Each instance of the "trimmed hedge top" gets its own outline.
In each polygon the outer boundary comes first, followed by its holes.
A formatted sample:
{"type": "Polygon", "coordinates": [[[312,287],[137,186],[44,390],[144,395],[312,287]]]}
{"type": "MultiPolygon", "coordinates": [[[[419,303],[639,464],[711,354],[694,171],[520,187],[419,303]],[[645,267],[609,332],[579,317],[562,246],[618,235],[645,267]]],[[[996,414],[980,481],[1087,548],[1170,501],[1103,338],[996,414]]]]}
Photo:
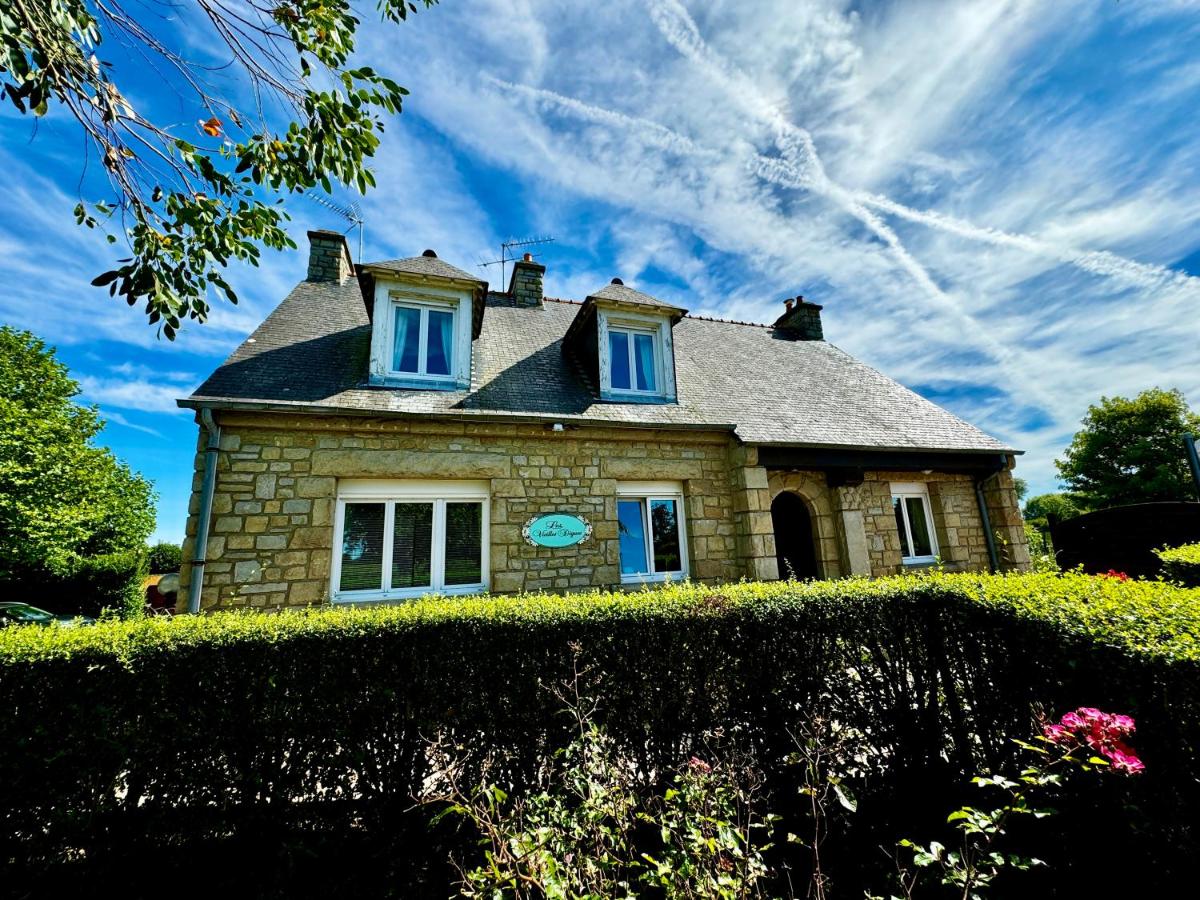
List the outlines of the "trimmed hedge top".
{"type": "Polygon", "coordinates": [[[1200,542],[1177,547],[1158,550],[1156,554],[1162,562],[1163,576],[1170,580],[1176,581],[1186,586],[1200,587],[1200,542]]]}
{"type": "Polygon", "coordinates": [[[923,597],[949,601],[968,601],[1020,619],[1049,624],[1062,634],[1163,662],[1200,661],[1200,591],[1160,581],[1125,580],[1072,573],[985,575],[933,573],[927,575],[817,582],[738,583],[716,588],[687,583],[633,593],[604,592],[461,598],[430,597],[404,604],[362,608],[317,608],[280,613],[237,611],[200,616],[105,622],[73,629],[21,627],[0,628],[0,665],[81,655],[128,664],[145,654],[157,654],[177,646],[283,642],[320,634],[345,636],[455,624],[467,631],[500,622],[531,627],[574,620],[620,620],[721,615],[736,608],[742,615],[776,611],[783,605],[825,605],[837,608],[923,597]]]}

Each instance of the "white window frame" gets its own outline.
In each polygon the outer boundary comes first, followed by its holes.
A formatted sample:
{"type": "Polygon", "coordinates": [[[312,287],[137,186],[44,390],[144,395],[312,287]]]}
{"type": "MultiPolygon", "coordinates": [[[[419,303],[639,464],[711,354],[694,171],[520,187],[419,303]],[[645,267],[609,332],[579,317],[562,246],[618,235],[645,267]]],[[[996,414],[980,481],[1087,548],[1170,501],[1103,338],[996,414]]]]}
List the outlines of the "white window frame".
{"type": "MultiPolygon", "coordinates": [[[[451,284],[415,283],[379,278],[376,283],[372,325],[369,382],[376,386],[432,390],[464,390],[470,388],[472,355],[472,292],[467,288],[451,284]],[[453,314],[450,375],[402,372],[392,369],[394,349],[395,310],[397,306],[446,310],[453,314]]],[[[426,365],[427,343],[426,328],[427,314],[422,313],[419,358],[421,366],[426,365]]]]}
{"type": "Polygon", "coordinates": [[[456,595],[485,593],[489,590],[490,562],[490,484],[486,481],[362,480],[347,479],[339,482],[335,515],[331,569],[330,595],[334,603],[353,603],[404,600],[431,594],[456,595]],[[385,503],[381,589],[342,591],[340,583],[345,512],[347,503],[385,503]],[[412,588],[390,589],[395,507],[396,503],[428,502],[433,504],[430,585],[412,588]],[[475,584],[446,586],[445,581],[446,502],[481,502],[481,581],[475,584]]]}
{"type": "Polygon", "coordinates": [[[458,319],[458,303],[393,298],[389,305],[387,375],[397,379],[434,382],[453,382],[456,370],[458,319]],[[415,373],[392,368],[395,356],[394,336],[396,311],[400,308],[419,310],[418,341],[418,369],[415,373]],[[427,372],[428,326],[430,311],[449,312],[452,316],[451,338],[449,350],[448,373],[431,374],[427,372]]]}
{"type": "Polygon", "coordinates": [[[614,323],[609,326],[609,350],[611,354],[611,337],[613,333],[627,335],[627,351],[630,379],[630,386],[626,388],[619,388],[611,384],[612,374],[614,368],[613,361],[610,356],[609,375],[611,391],[615,394],[635,394],[645,396],[661,396],[663,383],[660,344],[660,337],[657,328],[614,323]],[[635,335],[650,336],[652,344],[652,360],[655,389],[641,389],[636,386],[637,378],[637,357],[635,335]]]}
{"type": "MultiPolygon", "coordinates": [[[[638,499],[644,501],[642,514],[646,559],[650,571],[643,573],[621,573],[622,584],[658,583],[673,580],[685,580],[690,572],[687,539],[686,510],[682,484],[678,482],[622,482],[617,485],[617,501],[638,499]],[[681,569],[668,572],[654,572],[653,537],[650,516],[651,503],[655,500],[671,500],[676,502],[681,569]]],[[[618,535],[618,567],[620,565],[618,535]]]]}
{"type": "Polygon", "coordinates": [[[932,513],[932,508],[927,485],[920,483],[891,483],[891,500],[901,499],[900,506],[907,544],[911,552],[916,547],[912,535],[912,528],[905,500],[909,498],[919,498],[924,506],[926,521],[929,531],[929,539],[931,554],[916,556],[902,556],[902,564],[907,565],[918,565],[936,562],[939,552],[936,526],[932,513]]]}
{"type": "Polygon", "coordinates": [[[600,356],[601,399],[628,402],[658,402],[675,400],[676,394],[673,359],[673,346],[670,323],[666,317],[659,315],[647,315],[624,310],[617,311],[602,307],[597,310],[598,351],[600,356]],[[614,388],[612,384],[612,367],[609,338],[610,330],[630,334],[629,344],[631,388],[614,388]],[[656,389],[652,391],[638,390],[636,386],[636,359],[633,336],[638,333],[652,335],[656,389]]]}

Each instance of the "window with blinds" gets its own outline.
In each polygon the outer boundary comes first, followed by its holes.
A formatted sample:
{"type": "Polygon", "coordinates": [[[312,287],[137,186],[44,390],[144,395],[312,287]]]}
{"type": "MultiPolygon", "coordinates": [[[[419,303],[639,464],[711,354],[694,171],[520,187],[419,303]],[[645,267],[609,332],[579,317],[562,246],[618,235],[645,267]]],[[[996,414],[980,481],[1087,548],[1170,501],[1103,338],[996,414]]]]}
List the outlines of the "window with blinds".
{"type": "Polygon", "coordinates": [[[347,481],[340,486],[335,523],[335,544],[340,552],[335,556],[332,591],[334,600],[355,601],[412,597],[434,592],[465,593],[487,590],[487,520],[488,495],[486,484],[473,482],[413,482],[347,481]]]}

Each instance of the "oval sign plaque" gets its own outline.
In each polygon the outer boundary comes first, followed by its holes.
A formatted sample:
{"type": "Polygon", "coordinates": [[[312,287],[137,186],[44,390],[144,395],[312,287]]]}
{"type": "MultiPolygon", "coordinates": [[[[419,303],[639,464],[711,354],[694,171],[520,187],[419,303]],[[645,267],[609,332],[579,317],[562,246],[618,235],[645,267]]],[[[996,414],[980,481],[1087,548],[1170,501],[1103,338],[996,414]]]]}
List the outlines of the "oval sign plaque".
{"type": "Polygon", "coordinates": [[[553,548],[560,548],[575,545],[587,540],[592,535],[592,525],[586,518],[572,514],[558,513],[551,513],[531,517],[522,528],[523,538],[531,545],[553,548]]]}

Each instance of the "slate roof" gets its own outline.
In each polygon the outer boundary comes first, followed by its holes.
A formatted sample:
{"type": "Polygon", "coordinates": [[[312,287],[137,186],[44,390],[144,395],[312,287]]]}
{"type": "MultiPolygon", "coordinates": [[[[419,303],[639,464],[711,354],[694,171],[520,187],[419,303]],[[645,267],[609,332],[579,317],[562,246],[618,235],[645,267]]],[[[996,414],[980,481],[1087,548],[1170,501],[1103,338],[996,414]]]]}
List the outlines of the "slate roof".
{"type": "MultiPolygon", "coordinates": [[[[729,428],[745,443],[886,449],[1011,453],[1010,448],[828,343],[785,339],[769,327],[684,316],[674,327],[678,399],[677,404],[633,404],[600,402],[574,360],[562,353],[562,340],[581,304],[549,299],[539,308],[517,308],[505,294],[489,293],[481,336],[473,342],[472,389],[441,392],[378,387],[366,385],[371,325],[359,285],[352,278],[341,284],[302,282],[244,343],[181,405],[240,406],[338,414],[516,417],[632,426],[729,428]]],[[[418,266],[441,262],[421,257],[418,266]]]]}
{"type": "Polygon", "coordinates": [[[399,273],[403,273],[450,278],[470,281],[478,283],[484,283],[478,276],[466,272],[434,256],[422,256],[372,263],[364,267],[373,270],[386,270],[399,273]]]}
{"type": "Polygon", "coordinates": [[[662,309],[675,310],[681,313],[686,312],[681,308],[673,305],[636,290],[615,281],[594,293],[589,295],[589,299],[608,300],[628,304],[652,307],[662,309]]]}

